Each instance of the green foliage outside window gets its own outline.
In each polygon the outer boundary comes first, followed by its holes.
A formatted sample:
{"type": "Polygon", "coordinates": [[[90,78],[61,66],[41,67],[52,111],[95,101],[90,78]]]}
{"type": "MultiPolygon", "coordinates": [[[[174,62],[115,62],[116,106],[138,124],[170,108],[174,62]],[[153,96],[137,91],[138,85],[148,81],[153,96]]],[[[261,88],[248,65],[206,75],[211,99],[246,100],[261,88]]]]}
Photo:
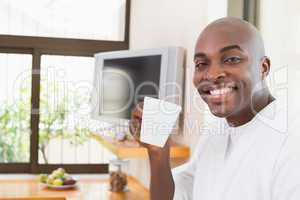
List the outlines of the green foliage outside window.
{"type": "MultiPolygon", "coordinates": [[[[25,162],[29,162],[30,152],[30,110],[31,108],[29,99],[21,98],[12,104],[2,104],[0,108],[0,163],[25,162]]],[[[68,140],[72,145],[82,145],[91,137],[88,128],[82,127],[78,124],[75,124],[71,131],[69,129],[67,119],[68,112],[66,108],[68,107],[66,98],[61,99],[58,103],[57,109],[52,113],[50,107],[47,97],[43,92],[43,88],[41,88],[40,108],[43,108],[43,112],[40,116],[39,133],[39,151],[45,164],[47,164],[48,160],[46,150],[51,140],[56,138],[68,140]]],[[[28,97],[31,91],[27,88],[23,88],[19,91],[22,97],[28,97]]]]}

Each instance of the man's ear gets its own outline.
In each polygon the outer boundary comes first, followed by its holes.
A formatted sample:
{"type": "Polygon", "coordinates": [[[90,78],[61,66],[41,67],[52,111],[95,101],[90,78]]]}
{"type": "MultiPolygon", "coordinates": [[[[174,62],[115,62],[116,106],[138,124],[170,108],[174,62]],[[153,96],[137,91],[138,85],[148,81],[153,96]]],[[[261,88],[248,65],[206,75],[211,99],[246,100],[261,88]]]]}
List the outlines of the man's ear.
{"type": "Polygon", "coordinates": [[[266,56],[264,56],[261,61],[261,73],[262,77],[260,78],[265,79],[267,77],[270,71],[270,59],[266,56]]]}

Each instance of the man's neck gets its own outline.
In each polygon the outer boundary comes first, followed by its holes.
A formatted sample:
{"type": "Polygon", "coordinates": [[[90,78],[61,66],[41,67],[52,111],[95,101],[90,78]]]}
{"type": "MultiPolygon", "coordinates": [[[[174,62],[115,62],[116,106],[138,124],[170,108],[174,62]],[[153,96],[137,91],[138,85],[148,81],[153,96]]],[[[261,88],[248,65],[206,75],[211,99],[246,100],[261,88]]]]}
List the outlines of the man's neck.
{"type": "Polygon", "coordinates": [[[276,99],[268,92],[268,95],[265,96],[257,99],[253,101],[253,105],[250,105],[236,114],[234,115],[232,115],[226,118],[228,124],[232,127],[237,127],[247,123],[253,119],[258,112],[259,112],[273,101],[276,99]]]}

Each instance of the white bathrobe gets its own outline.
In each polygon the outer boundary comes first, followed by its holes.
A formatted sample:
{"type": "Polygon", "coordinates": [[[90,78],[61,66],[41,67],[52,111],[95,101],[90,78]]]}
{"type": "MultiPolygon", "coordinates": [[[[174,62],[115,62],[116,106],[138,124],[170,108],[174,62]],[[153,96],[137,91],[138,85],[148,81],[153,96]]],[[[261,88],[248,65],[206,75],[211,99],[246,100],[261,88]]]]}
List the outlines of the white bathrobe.
{"type": "Polygon", "coordinates": [[[201,133],[196,152],[188,163],[173,170],[173,176],[175,183],[175,200],[300,200],[300,132],[300,121],[295,118],[289,118],[285,104],[279,103],[277,99],[271,103],[261,111],[249,122],[241,126],[234,128],[222,125],[201,133]]]}

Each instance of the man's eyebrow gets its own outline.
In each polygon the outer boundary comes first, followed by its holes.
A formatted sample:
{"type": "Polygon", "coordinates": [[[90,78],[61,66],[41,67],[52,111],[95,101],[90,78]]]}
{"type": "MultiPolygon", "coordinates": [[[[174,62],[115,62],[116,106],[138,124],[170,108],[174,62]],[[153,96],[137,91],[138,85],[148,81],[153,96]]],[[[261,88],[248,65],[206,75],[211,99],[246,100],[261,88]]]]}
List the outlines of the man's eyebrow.
{"type": "Polygon", "coordinates": [[[203,57],[206,58],[207,57],[205,53],[199,52],[198,54],[197,52],[194,56],[194,60],[197,58],[203,57]]]}
{"type": "Polygon", "coordinates": [[[221,48],[219,52],[222,53],[222,52],[234,49],[239,49],[237,50],[243,51],[243,49],[238,45],[232,45],[228,46],[221,48]]]}
{"type": "MultiPolygon", "coordinates": [[[[238,45],[229,45],[231,46],[227,46],[220,49],[219,52],[222,53],[225,51],[231,50],[233,49],[237,49],[241,51],[245,51],[238,45]]],[[[194,59],[203,57],[204,58],[208,57],[207,56],[205,53],[201,52],[198,53],[197,52],[194,56],[194,59]]]]}

